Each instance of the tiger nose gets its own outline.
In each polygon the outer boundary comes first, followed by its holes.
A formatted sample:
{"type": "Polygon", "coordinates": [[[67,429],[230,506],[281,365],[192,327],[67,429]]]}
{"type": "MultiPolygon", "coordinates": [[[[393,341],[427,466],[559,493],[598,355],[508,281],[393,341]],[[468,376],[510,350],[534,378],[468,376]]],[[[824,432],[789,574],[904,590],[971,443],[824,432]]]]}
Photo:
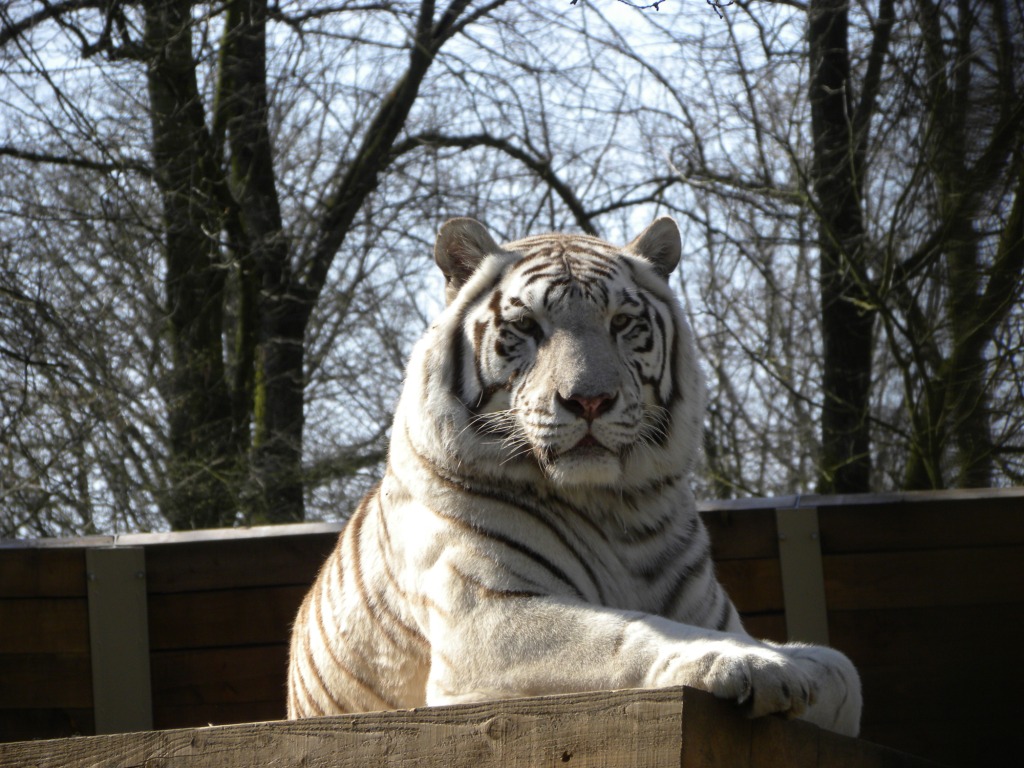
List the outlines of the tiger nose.
{"type": "Polygon", "coordinates": [[[584,419],[589,422],[594,420],[611,409],[615,402],[616,396],[604,394],[594,396],[572,395],[566,398],[559,394],[558,399],[561,405],[576,416],[584,419]]]}

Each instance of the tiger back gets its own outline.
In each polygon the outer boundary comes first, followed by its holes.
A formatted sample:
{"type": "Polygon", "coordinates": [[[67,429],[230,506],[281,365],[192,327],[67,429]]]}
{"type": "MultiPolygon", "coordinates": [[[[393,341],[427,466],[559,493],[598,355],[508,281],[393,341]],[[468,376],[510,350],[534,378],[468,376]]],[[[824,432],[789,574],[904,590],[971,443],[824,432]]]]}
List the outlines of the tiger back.
{"type": "Polygon", "coordinates": [[[691,332],[668,282],[682,250],[676,222],[662,217],[624,248],[580,235],[545,234],[499,246],[479,222],[451,219],[439,231],[434,256],[446,279],[447,308],[414,348],[394,420],[385,476],[355,510],[300,609],[293,629],[288,678],[288,716],[298,717],[594,689],[690,685],[742,703],[755,715],[781,711],[850,735],[858,732],[861,704],[859,678],[846,656],[825,647],[760,642],[745,633],[738,614],[714,575],[708,539],[688,484],[702,438],[704,387],[691,332]]]}

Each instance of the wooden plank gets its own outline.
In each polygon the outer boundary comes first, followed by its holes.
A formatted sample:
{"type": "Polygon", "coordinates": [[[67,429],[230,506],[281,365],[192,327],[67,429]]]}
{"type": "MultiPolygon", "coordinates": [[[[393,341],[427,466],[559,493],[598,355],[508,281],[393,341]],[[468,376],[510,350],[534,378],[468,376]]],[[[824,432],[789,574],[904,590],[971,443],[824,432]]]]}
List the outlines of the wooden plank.
{"type": "Polygon", "coordinates": [[[712,545],[712,556],[716,561],[736,559],[765,558],[778,558],[778,541],[774,509],[737,509],[735,510],[715,510],[702,513],[702,518],[710,534],[712,545]]]}
{"type": "Polygon", "coordinates": [[[985,508],[989,505],[1016,504],[1018,509],[1024,502],[1024,487],[1004,488],[950,489],[935,491],[902,491],[878,493],[823,495],[814,494],[717,500],[713,499],[698,500],[697,505],[700,511],[773,510],[777,508],[806,506],[821,509],[833,507],[865,507],[878,505],[899,506],[900,510],[915,507],[926,507],[938,504],[952,503],[975,509],[985,508]]]}
{"type": "Polygon", "coordinates": [[[0,655],[0,709],[67,708],[91,708],[93,704],[90,660],[87,654],[65,654],[46,653],[0,655]]]}
{"type": "Polygon", "coordinates": [[[966,663],[952,657],[944,667],[871,667],[860,670],[864,691],[865,705],[861,737],[929,758],[963,766],[1000,766],[1017,764],[1007,756],[1024,753],[1024,734],[1020,728],[1024,718],[1024,708],[1019,695],[1020,673],[1004,660],[978,658],[966,663]],[[961,691],[970,691],[968,695],[957,695],[961,691]]]}
{"type": "Polygon", "coordinates": [[[162,730],[211,726],[223,726],[277,720],[285,717],[285,700],[283,694],[271,701],[213,702],[183,705],[167,705],[156,702],[153,710],[154,728],[162,730]]]}
{"type": "MultiPolygon", "coordinates": [[[[954,610],[941,606],[924,608],[910,607],[830,612],[830,630],[833,641],[860,667],[875,666],[934,665],[938,675],[952,659],[958,659],[962,665],[966,660],[981,657],[997,659],[1015,657],[1024,646],[1024,603],[962,606],[954,610]]],[[[1015,680],[1020,684],[1011,687],[1020,690],[1024,689],[1024,668],[1019,666],[1015,680]]]]}
{"type": "Polygon", "coordinates": [[[830,734],[809,725],[774,718],[746,719],[732,706],[698,690],[675,688],[589,693],[304,720],[0,745],[0,766],[83,768],[100,764],[108,768],[158,764],[163,768],[227,768],[257,765],[300,765],[310,768],[410,765],[460,767],[570,766],[616,768],[772,768],[833,765],[848,768],[920,768],[928,763],[871,744],[830,734]]]}
{"type": "Polygon", "coordinates": [[[744,510],[762,511],[771,514],[777,508],[799,506],[800,496],[796,495],[769,497],[752,497],[733,499],[697,499],[697,510],[703,514],[711,512],[734,512],[744,510]]]}
{"type": "Polygon", "coordinates": [[[309,535],[295,536],[217,539],[180,543],[159,543],[147,547],[147,571],[150,593],[164,593],[280,585],[310,585],[336,542],[337,533],[320,531],[309,535]]]}
{"type": "Polygon", "coordinates": [[[103,547],[86,550],[91,660],[96,731],[102,733],[143,730],[152,728],[148,631],[145,575],[145,553],[142,547],[103,547]]]}
{"type": "Polygon", "coordinates": [[[940,670],[932,666],[869,667],[859,670],[863,685],[865,704],[864,720],[865,736],[871,739],[871,729],[878,723],[904,722],[923,740],[934,731],[937,723],[956,728],[962,722],[965,732],[958,738],[963,744],[976,743],[968,727],[971,723],[984,721],[1001,723],[1007,737],[1013,735],[1024,722],[1024,706],[1013,686],[1019,684],[1019,675],[1006,660],[980,659],[966,661],[962,666],[952,662],[940,670]],[[971,690],[971,697],[949,695],[953,690],[971,690]],[[984,700],[984,708],[978,704],[984,700]]]}
{"type": "Polygon", "coordinates": [[[181,593],[151,594],[149,600],[149,631],[152,649],[199,648],[288,642],[291,626],[308,586],[302,585],[181,593]]]}
{"type": "Polygon", "coordinates": [[[955,606],[1024,602],[1024,579],[1022,575],[1024,547],[1015,546],[996,548],[887,553],[872,553],[824,556],[824,563],[827,599],[830,610],[845,610],[873,608],[955,606]]]}
{"type": "Polygon", "coordinates": [[[939,764],[861,740],[844,737],[803,722],[773,717],[750,719],[739,715],[734,705],[698,691],[687,689],[684,701],[681,766],[688,768],[801,768],[805,766],[819,768],[922,768],[939,764]]]}
{"type": "Polygon", "coordinates": [[[0,745],[0,765],[75,768],[102,764],[107,768],[158,763],[163,768],[226,768],[230,766],[287,765],[363,768],[368,765],[527,766],[545,765],[666,767],[679,765],[682,692],[678,691],[609,692],[326,718],[35,743],[0,745]]]}
{"type": "Polygon", "coordinates": [[[282,703],[276,717],[284,717],[284,696],[288,651],[287,643],[276,645],[153,653],[151,658],[154,706],[182,706],[190,704],[260,702],[278,700],[282,703]]]}
{"type": "Polygon", "coordinates": [[[1024,753],[1024,741],[1018,721],[1012,724],[1002,720],[984,720],[962,721],[936,720],[923,724],[919,720],[905,714],[903,718],[888,723],[882,728],[874,729],[865,739],[947,765],[965,768],[1010,768],[1020,762],[1020,755],[1024,753]]]}
{"type": "Polygon", "coordinates": [[[93,535],[84,537],[66,538],[14,539],[0,539],[0,551],[11,551],[41,549],[50,551],[64,549],[79,550],[84,548],[115,545],[118,537],[114,535],[93,535]]]}
{"type": "Polygon", "coordinates": [[[152,546],[160,544],[188,544],[206,542],[218,542],[244,540],[271,539],[279,541],[285,539],[325,538],[335,540],[345,524],[324,522],[291,523],[290,524],[206,529],[157,533],[141,533],[123,534],[117,537],[117,544],[125,546],[152,546]]]}
{"type": "Polygon", "coordinates": [[[91,735],[95,733],[94,726],[93,713],[92,709],[51,707],[32,709],[0,709],[0,742],[24,741],[45,738],[49,739],[74,736],[91,735]]]}
{"type": "Polygon", "coordinates": [[[704,768],[793,768],[805,766],[833,766],[837,768],[865,768],[884,765],[908,767],[922,765],[922,761],[879,747],[826,732],[808,724],[771,717],[754,720],[738,717],[732,704],[709,697],[695,697],[685,703],[682,733],[682,766],[700,766],[704,768]]]}
{"type": "Polygon", "coordinates": [[[750,560],[729,560],[717,563],[715,567],[717,576],[738,609],[742,613],[753,613],[777,611],[781,612],[784,608],[780,564],[777,559],[752,559],[750,560]]]}
{"type": "Polygon", "coordinates": [[[906,550],[972,548],[1024,545],[1024,498],[998,498],[969,502],[951,500],[936,500],[923,504],[893,504],[855,505],[822,509],[819,513],[823,552],[828,554],[906,550]]]}
{"type": "Polygon", "coordinates": [[[86,593],[84,549],[67,547],[59,548],[39,548],[15,547],[10,543],[5,543],[0,549],[0,598],[39,597],[84,597],[86,593]]]}
{"type": "Polygon", "coordinates": [[[0,599],[0,654],[33,653],[88,653],[89,647],[88,610],[85,598],[0,599]]]}
{"type": "MultiPolygon", "coordinates": [[[[954,503],[974,506],[1000,502],[1008,500],[1024,503],[1024,487],[1012,487],[1010,488],[991,488],[953,489],[926,491],[901,491],[880,493],[823,495],[811,494],[796,497],[795,506],[811,506],[821,508],[832,506],[847,507],[855,505],[894,504],[907,505],[930,505],[936,503],[954,503]]],[[[780,502],[777,506],[790,506],[780,502]]],[[[747,500],[740,500],[741,504],[747,500]]]]}
{"type": "Polygon", "coordinates": [[[865,703],[862,736],[867,739],[957,765],[1004,765],[1009,761],[995,758],[1001,749],[1024,753],[1024,734],[1019,727],[1024,720],[1024,702],[1017,693],[1024,687],[1024,667],[1011,662],[1024,646],[1024,604],[957,607],[900,608],[872,611],[835,612],[830,615],[832,636],[837,646],[850,655],[861,674],[865,703]]]}

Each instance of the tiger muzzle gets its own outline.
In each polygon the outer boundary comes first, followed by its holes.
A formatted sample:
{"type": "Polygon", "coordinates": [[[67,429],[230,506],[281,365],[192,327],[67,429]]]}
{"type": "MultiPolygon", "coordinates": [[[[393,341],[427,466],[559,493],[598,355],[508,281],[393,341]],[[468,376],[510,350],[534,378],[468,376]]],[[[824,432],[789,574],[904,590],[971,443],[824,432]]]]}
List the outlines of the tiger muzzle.
{"type": "Polygon", "coordinates": [[[603,329],[584,329],[577,327],[560,329],[551,335],[538,351],[535,374],[553,384],[556,402],[568,412],[590,423],[611,410],[616,404],[621,384],[615,347],[603,329]]]}

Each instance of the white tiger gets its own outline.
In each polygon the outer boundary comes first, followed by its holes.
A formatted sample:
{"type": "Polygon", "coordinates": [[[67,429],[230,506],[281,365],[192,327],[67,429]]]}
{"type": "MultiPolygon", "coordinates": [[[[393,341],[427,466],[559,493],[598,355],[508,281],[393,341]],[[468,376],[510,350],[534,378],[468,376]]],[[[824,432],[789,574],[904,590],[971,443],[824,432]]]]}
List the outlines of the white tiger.
{"type": "Polygon", "coordinates": [[[583,690],[689,685],[740,703],[753,715],[782,712],[852,736],[860,729],[860,678],[846,656],[824,647],[761,642],[746,635],[736,610],[714,576],[707,535],[687,482],[701,443],[704,388],[691,333],[666,279],[677,265],[682,244],[674,220],[661,217],[623,249],[587,236],[541,235],[498,246],[480,222],[452,219],[439,230],[434,257],[446,277],[448,306],[414,349],[394,421],[386,475],[351,517],[298,613],[292,636],[288,684],[289,718],[583,690]]]}

